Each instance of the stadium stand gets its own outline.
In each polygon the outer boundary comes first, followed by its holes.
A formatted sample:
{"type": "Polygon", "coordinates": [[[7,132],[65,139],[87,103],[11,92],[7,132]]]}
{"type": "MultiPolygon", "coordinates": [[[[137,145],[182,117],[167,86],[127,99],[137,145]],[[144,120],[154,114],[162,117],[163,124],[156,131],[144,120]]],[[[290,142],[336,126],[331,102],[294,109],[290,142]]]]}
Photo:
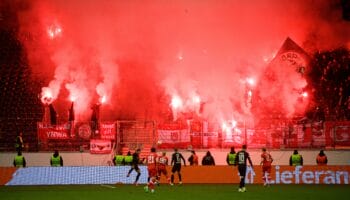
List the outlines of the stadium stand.
{"type": "MultiPolygon", "coordinates": [[[[37,124],[43,117],[43,107],[38,97],[44,83],[31,71],[23,45],[18,38],[18,22],[16,17],[7,20],[6,16],[17,16],[9,8],[5,7],[1,9],[4,13],[0,28],[0,143],[0,151],[15,151],[14,142],[17,132],[22,131],[24,135],[25,151],[37,151],[41,150],[48,151],[55,149],[66,151],[76,151],[89,149],[89,140],[81,139],[63,140],[48,140],[47,144],[42,144],[38,141],[37,124]]],[[[344,47],[327,51],[317,52],[311,55],[311,70],[304,73],[308,78],[309,89],[313,92],[315,103],[308,108],[307,116],[301,116],[289,121],[280,117],[278,112],[271,111],[269,116],[262,117],[260,122],[256,123],[256,129],[269,130],[266,136],[283,140],[283,145],[275,145],[266,141],[265,145],[270,148],[320,148],[326,145],[313,141],[301,144],[296,134],[285,134],[288,130],[295,128],[288,123],[306,125],[301,128],[315,128],[313,122],[321,123],[320,128],[325,127],[324,124],[350,120],[350,81],[348,73],[350,69],[350,51],[344,47]]],[[[130,149],[141,148],[146,152],[150,146],[154,145],[158,142],[165,147],[164,141],[159,141],[154,122],[147,124],[132,122],[120,121],[120,137],[116,145],[119,150],[126,148],[130,149]]],[[[191,135],[191,143],[175,144],[185,148],[190,145],[197,148],[228,148],[230,145],[222,145],[222,139],[219,135],[217,140],[210,140],[211,135],[203,136],[203,140],[194,145],[194,135],[191,135]]],[[[338,144],[333,140],[329,147],[336,148],[349,148],[349,141],[338,144]]],[[[342,135],[346,128],[340,132],[340,139],[345,139],[342,135]]]]}
{"type": "Polygon", "coordinates": [[[37,150],[37,145],[36,122],[39,121],[42,115],[42,109],[37,95],[41,91],[38,83],[32,79],[30,69],[26,61],[21,44],[16,37],[16,32],[13,30],[5,30],[1,29],[0,32],[0,80],[0,91],[1,95],[0,100],[0,151],[14,151],[14,143],[16,135],[19,131],[23,131],[23,136],[25,143],[25,149],[28,150],[33,151],[37,150]]]}
{"type": "Polygon", "coordinates": [[[318,52],[314,53],[313,67],[312,67],[309,75],[310,79],[309,84],[315,88],[315,98],[318,104],[315,107],[310,118],[317,120],[350,120],[350,81],[348,73],[350,69],[350,51],[344,48],[340,48],[332,51],[318,52]]]}

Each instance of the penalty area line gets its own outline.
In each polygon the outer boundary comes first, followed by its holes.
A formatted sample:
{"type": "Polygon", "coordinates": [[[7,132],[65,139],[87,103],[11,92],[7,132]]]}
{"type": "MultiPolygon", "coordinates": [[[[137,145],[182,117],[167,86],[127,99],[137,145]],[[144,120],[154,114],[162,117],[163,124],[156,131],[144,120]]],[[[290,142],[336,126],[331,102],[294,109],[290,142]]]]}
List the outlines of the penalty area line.
{"type": "Polygon", "coordinates": [[[100,186],[113,189],[117,187],[115,187],[110,185],[106,185],[102,184],[100,186]]]}

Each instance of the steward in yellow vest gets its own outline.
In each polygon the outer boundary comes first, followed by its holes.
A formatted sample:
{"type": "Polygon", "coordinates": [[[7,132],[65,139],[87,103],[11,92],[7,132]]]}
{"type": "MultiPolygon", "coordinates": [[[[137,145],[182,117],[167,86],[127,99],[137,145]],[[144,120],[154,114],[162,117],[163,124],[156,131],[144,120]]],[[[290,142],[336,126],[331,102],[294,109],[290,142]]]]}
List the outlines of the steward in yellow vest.
{"type": "Polygon", "coordinates": [[[125,165],[131,165],[133,161],[133,157],[130,151],[129,150],[127,154],[124,158],[125,165]]]}
{"type": "Polygon", "coordinates": [[[124,156],[122,155],[117,154],[117,156],[116,154],[113,160],[114,165],[117,166],[124,165],[124,156]]]}
{"type": "Polygon", "coordinates": [[[14,166],[19,168],[22,167],[26,167],[26,161],[24,157],[25,156],[23,156],[21,151],[18,151],[18,152],[14,159],[13,164],[14,166]]]}
{"type": "Polygon", "coordinates": [[[61,156],[59,154],[57,150],[56,150],[50,160],[50,162],[51,166],[56,167],[64,166],[63,165],[63,160],[61,156]]]}
{"type": "Polygon", "coordinates": [[[226,161],[228,165],[234,165],[235,163],[236,153],[234,147],[231,147],[231,149],[229,153],[227,155],[226,161]]]}
{"type": "Polygon", "coordinates": [[[297,150],[294,150],[293,154],[290,156],[289,165],[292,166],[302,166],[303,164],[303,159],[301,155],[299,154],[297,150]]]}

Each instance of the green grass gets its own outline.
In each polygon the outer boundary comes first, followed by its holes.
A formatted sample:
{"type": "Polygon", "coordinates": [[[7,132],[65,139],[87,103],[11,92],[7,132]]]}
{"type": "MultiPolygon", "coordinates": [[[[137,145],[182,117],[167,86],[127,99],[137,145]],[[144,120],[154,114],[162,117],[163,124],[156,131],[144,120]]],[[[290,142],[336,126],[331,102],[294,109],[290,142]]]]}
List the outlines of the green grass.
{"type": "Polygon", "coordinates": [[[238,185],[216,185],[212,184],[184,185],[180,186],[178,185],[173,186],[163,185],[156,187],[156,192],[152,194],[144,192],[143,185],[136,186],[130,185],[116,185],[112,188],[108,186],[94,185],[80,185],[58,186],[4,186],[0,187],[0,199],[3,200],[39,200],[44,199],[53,200],[57,199],[64,200],[118,200],[116,199],[134,200],[147,199],[158,200],[203,200],[207,199],[214,200],[270,200],[326,200],[347,199],[350,195],[350,185],[273,185],[265,189],[262,185],[246,185],[248,191],[244,193],[237,192],[238,185]]]}

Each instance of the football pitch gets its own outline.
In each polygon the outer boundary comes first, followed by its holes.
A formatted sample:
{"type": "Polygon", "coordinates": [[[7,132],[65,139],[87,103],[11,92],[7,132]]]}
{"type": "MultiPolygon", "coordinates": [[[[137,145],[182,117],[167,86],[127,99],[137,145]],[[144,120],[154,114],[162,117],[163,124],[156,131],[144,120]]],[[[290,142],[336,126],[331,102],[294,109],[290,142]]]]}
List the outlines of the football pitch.
{"type": "Polygon", "coordinates": [[[311,200],[315,199],[320,200],[347,199],[350,195],[350,185],[273,185],[269,187],[264,187],[261,185],[246,185],[247,192],[242,193],[237,191],[238,185],[220,184],[187,184],[182,185],[163,185],[156,187],[155,193],[147,193],[143,190],[144,185],[135,186],[133,185],[70,185],[48,186],[0,186],[0,200],[35,200],[48,199],[53,200],[57,199],[64,200],[93,200],[112,199],[138,200],[142,199],[165,200],[203,200],[207,199],[214,200],[233,200],[231,199],[239,200],[243,199],[256,200],[311,200]]]}

